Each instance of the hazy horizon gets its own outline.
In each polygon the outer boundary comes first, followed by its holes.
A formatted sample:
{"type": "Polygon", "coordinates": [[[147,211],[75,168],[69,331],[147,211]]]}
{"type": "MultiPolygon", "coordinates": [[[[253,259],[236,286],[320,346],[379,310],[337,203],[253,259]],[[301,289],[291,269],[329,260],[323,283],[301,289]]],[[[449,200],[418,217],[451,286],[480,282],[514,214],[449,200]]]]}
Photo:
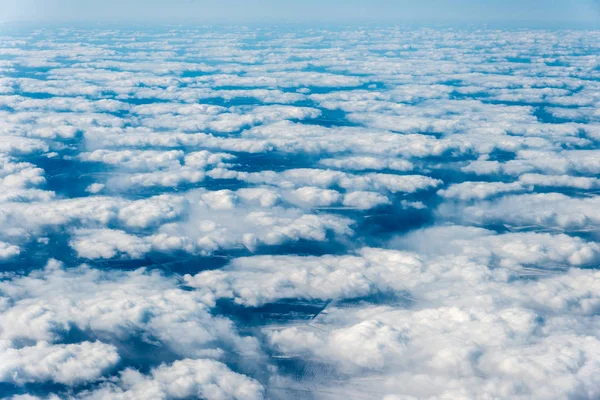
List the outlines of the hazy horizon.
{"type": "Polygon", "coordinates": [[[145,1],[137,0],[106,0],[101,2],[88,0],[0,0],[0,5],[3,10],[0,23],[13,23],[41,22],[46,23],[82,23],[86,22],[113,23],[206,23],[214,24],[241,23],[330,23],[429,24],[486,24],[529,27],[546,26],[597,26],[600,20],[600,3],[595,0],[560,0],[550,4],[540,0],[513,1],[437,0],[420,1],[408,0],[393,1],[387,0],[353,0],[345,1],[333,0],[294,2],[287,1],[259,0],[244,1],[240,0],[176,0],[172,1],[156,0],[145,1]]]}

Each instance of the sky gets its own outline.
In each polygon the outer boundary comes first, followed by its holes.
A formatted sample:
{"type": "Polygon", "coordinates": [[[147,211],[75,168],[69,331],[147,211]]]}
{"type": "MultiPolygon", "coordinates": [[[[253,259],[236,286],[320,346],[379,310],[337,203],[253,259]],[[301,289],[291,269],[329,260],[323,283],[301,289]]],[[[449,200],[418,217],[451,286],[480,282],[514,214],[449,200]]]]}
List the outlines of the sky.
{"type": "Polygon", "coordinates": [[[106,0],[0,0],[1,22],[29,21],[66,22],[96,21],[173,22],[199,21],[206,22],[319,22],[345,23],[350,22],[380,22],[391,23],[400,22],[423,23],[488,23],[532,25],[596,25],[600,20],[599,0],[508,0],[504,1],[486,0],[316,0],[295,1],[275,0],[106,0]]]}

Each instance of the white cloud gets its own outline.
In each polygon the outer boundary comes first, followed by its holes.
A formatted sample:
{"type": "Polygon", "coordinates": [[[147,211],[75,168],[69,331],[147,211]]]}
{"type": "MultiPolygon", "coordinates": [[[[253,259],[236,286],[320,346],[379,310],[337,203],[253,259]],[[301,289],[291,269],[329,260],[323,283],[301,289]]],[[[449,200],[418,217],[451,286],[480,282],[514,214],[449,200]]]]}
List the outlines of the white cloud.
{"type": "Polygon", "coordinates": [[[224,161],[235,158],[234,156],[224,153],[213,153],[206,151],[199,151],[186,154],[182,151],[125,150],[121,151],[105,150],[97,150],[90,153],[82,153],[78,158],[88,162],[101,162],[118,168],[119,172],[109,176],[105,185],[111,190],[116,191],[133,189],[139,187],[145,188],[152,187],[175,187],[185,183],[197,183],[205,180],[205,169],[217,167],[222,168],[230,165],[224,161]]]}
{"type": "Polygon", "coordinates": [[[81,393],[80,398],[88,400],[119,399],[168,399],[203,398],[209,400],[258,400],[264,398],[264,389],[257,381],[232,371],[224,364],[212,360],[200,359],[184,359],[175,362],[171,365],[162,365],[150,371],[149,377],[134,370],[128,369],[122,372],[117,383],[111,383],[96,391],[81,393]]]}
{"type": "Polygon", "coordinates": [[[104,184],[97,183],[93,183],[86,188],[86,192],[93,194],[96,194],[104,190],[105,186],[104,184]]]}
{"type": "Polygon", "coordinates": [[[439,180],[420,175],[397,175],[377,173],[371,173],[359,175],[333,170],[307,169],[290,169],[279,173],[274,171],[264,171],[252,173],[219,169],[214,169],[207,174],[215,179],[222,178],[233,178],[255,184],[266,184],[289,189],[305,186],[314,186],[324,188],[339,187],[351,191],[373,190],[378,191],[385,191],[393,193],[402,192],[410,193],[435,187],[443,182],[439,180]]]}
{"type": "Polygon", "coordinates": [[[65,345],[57,344],[52,345],[41,340],[34,346],[18,348],[13,348],[4,346],[0,346],[0,381],[13,383],[20,385],[33,382],[38,383],[50,381],[69,385],[73,385],[97,381],[110,369],[116,366],[120,358],[115,347],[99,342],[84,342],[77,344],[69,344],[65,345]]]}
{"type": "Polygon", "coordinates": [[[544,279],[510,281],[501,268],[494,271],[463,256],[454,257],[447,255],[424,263],[420,274],[401,270],[387,276],[410,290],[410,307],[361,304],[329,307],[307,325],[268,327],[265,331],[277,355],[335,367],[333,372],[321,369],[328,379],[338,379],[339,384],[334,386],[317,382],[315,391],[328,390],[335,396],[341,397],[356,390],[373,395],[402,394],[423,398],[442,396],[453,398],[472,398],[486,392],[489,396],[521,398],[552,398],[558,393],[561,397],[596,394],[597,382],[595,374],[600,366],[596,361],[599,341],[595,332],[594,308],[599,303],[594,291],[599,279],[596,271],[574,270],[565,275],[547,275],[544,279]]]}
{"type": "Polygon", "coordinates": [[[452,149],[459,149],[461,145],[457,145],[447,140],[440,140],[428,135],[400,135],[384,131],[354,127],[334,127],[310,126],[283,121],[253,128],[243,132],[241,137],[258,143],[262,143],[269,148],[274,148],[279,151],[293,153],[297,152],[333,154],[346,152],[370,155],[395,157],[399,156],[410,157],[425,157],[435,155],[440,155],[452,149]]]}
{"type": "Polygon", "coordinates": [[[553,175],[531,174],[524,174],[519,177],[519,182],[525,185],[533,185],[543,187],[561,187],[581,189],[587,190],[600,187],[600,179],[589,177],[581,177],[566,175],[553,175]]]}
{"type": "MultiPolygon", "coordinates": [[[[278,245],[288,241],[307,240],[326,241],[329,233],[341,236],[352,235],[350,226],[353,222],[347,218],[326,214],[311,214],[295,208],[276,206],[283,198],[288,198],[291,203],[309,207],[331,204],[318,197],[328,192],[332,200],[339,201],[342,195],[334,191],[324,192],[320,189],[309,197],[305,189],[287,194],[258,188],[240,190],[240,194],[226,190],[210,192],[203,189],[188,192],[183,195],[161,195],[139,200],[127,200],[122,198],[93,196],[85,198],[58,200],[30,203],[6,203],[0,220],[7,228],[2,234],[8,240],[27,241],[48,231],[64,229],[74,234],[71,244],[80,256],[87,258],[111,258],[119,255],[136,258],[140,258],[151,250],[166,252],[181,250],[192,253],[210,253],[217,250],[245,246],[253,250],[260,245],[278,245]],[[139,236],[139,229],[154,229],[150,235],[139,236]],[[111,231],[108,227],[118,227],[122,230],[111,231]]],[[[358,194],[365,199],[353,205],[360,208],[375,206],[385,201],[381,195],[358,194]]]]}
{"type": "Polygon", "coordinates": [[[272,332],[269,336],[271,343],[280,351],[287,353],[302,353],[308,351],[313,352],[324,359],[333,360],[341,365],[342,372],[361,370],[361,368],[374,369],[380,369],[395,363],[399,359],[403,358],[407,349],[407,339],[402,331],[375,320],[365,320],[351,327],[336,328],[324,335],[314,331],[291,328],[272,332]]]}
{"type": "Polygon", "coordinates": [[[194,276],[186,275],[185,279],[187,284],[200,290],[208,296],[231,298],[240,303],[254,306],[287,298],[326,299],[335,298],[339,299],[365,296],[375,292],[402,287],[403,283],[387,280],[397,272],[418,274],[421,268],[421,261],[412,254],[387,252],[375,249],[365,249],[360,256],[347,256],[337,257],[333,256],[315,257],[281,256],[261,256],[237,259],[224,269],[202,272],[194,276]],[[385,256],[390,260],[382,264],[376,261],[385,256]]]}
{"type": "Polygon", "coordinates": [[[255,208],[250,205],[229,203],[227,191],[222,191],[213,199],[203,197],[201,201],[193,205],[189,212],[190,217],[187,221],[163,225],[151,239],[154,247],[160,251],[184,250],[193,252],[210,253],[220,249],[229,249],[244,246],[253,252],[260,245],[271,246],[301,240],[326,241],[329,233],[338,236],[348,236],[354,234],[350,227],[354,221],[349,219],[328,214],[313,214],[305,213],[298,209],[278,207],[268,208],[255,208]]]}
{"type": "Polygon", "coordinates": [[[589,174],[594,175],[600,173],[600,164],[598,161],[598,150],[574,150],[558,152],[544,151],[523,150],[518,152],[516,159],[501,163],[494,161],[480,160],[474,161],[462,169],[466,172],[473,172],[480,175],[504,173],[510,175],[518,175],[529,172],[539,172],[545,174],[564,174],[568,173],[589,174]]]}
{"type": "MultiPolygon", "coordinates": [[[[167,277],[156,271],[137,270],[133,271],[99,270],[84,266],[68,269],[52,259],[45,268],[25,276],[16,276],[11,279],[0,282],[0,293],[2,297],[0,312],[0,340],[23,340],[52,343],[61,339],[73,327],[106,341],[126,341],[133,336],[139,336],[151,342],[157,341],[178,354],[194,357],[211,355],[218,358],[222,353],[221,346],[249,356],[257,356],[257,344],[254,338],[238,336],[230,320],[222,317],[213,316],[198,293],[183,290],[179,288],[176,279],[167,277]]],[[[65,352],[80,349],[84,354],[93,355],[83,347],[66,348],[65,352]]],[[[113,354],[112,347],[102,347],[102,354],[113,354]]],[[[49,347],[49,352],[56,351],[58,355],[65,349],[49,347]]],[[[97,361],[97,368],[103,369],[106,361],[97,361]]],[[[112,355],[105,360],[115,360],[112,355]]],[[[37,350],[31,350],[34,358],[37,350]]],[[[89,372],[82,371],[82,376],[89,372]]],[[[84,357],[80,362],[86,362],[84,357]]]]}
{"type": "Polygon", "coordinates": [[[320,111],[312,108],[278,105],[262,106],[251,109],[240,107],[235,107],[228,109],[221,107],[198,105],[183,105],[178,109],[174,103],[166,106],[160,105],[138,106],[134,111],[144,116],[140,122],[143,126],[155,129],[175,129],[187,132],[197,132],[207,130],[221,132],[234,132],[246,127],[289,119],[301,119],[315,118],[320,115],[320,111]],[[173,113],[160,113],[162,109],[169,110],[173,113]]]}
{"type": "Polygon", "coordinates": [[[254,74],[242,76],[232,75],[209,75],[198,78],[198,81],[209,85],[213,87],[233,86],[246,87],[266,87],[270,88],[306,86],[329,87],[352,87],[359,86],[364,80],[358,77],[314,72],[296,72],[284,71],[282,72],[272,72],[267,76],[254,74]]]}
{"type": "Polygon", "coordinates": [[[49,149],[48,145],[43,141],[37,139],[25,138],[13,136],[1,136],[0,143],[0,153],[19,154],[30,154],[34,153],[47,152],[49,149]]]}
{"type": "Polygon", "coordinates": [[[55,195],[54,192],[48,191],[41,189],[46,183],[45,171],[28,162],[18,162],[16,158],[9,157],[0,153],[0,203],[13,202],[44,201],[53,199],[55,195]]]}
{"type": "Polygon", "coordinates": [[[287,192],[285,196],[287,201],[293,204],[303,205],[311,207],[326,207],[340,202],[342,196],[338,191],[310,186],[305,186],[287,192]]]}
{"type": "Polygon", "coordinates": [[[438,194],[443,197],[449,199],[454,199],[463,201],[476,200],[481,200],[501,194],[515,192],[520,192],[527,189],[518,182],[511,183],[495,182],[463,182],[465,183],[454,184],[445,189],[438,191],[438,194]]]}
{"type": "Polygon", "coordinates": [[[125,38],[123,30],[44,29],[29,33],[6,31],[0,45],[0,255],[7,268],[0,275],[0,378],[11,391],[55,398],[126,399],[248,399],[269,398],[510,399],[598,398],[600,370],[598,311],[600,306],[597,192],[600,89],[597,58],[589,52],[600,39],[597,31],[560,31],[528,30],[457,30],[386,28],[288,30],[233,28],[226,31],[176,28],[160,31],[139,30],[125,38]],[[52,260],[43,270],[35,269],[41,259],[75,255],[102,267],[64,265],[52,260]],[[311,320],[301,310],[313,302],[325,305],[311,320]],[[246,250],[264,255],[229,259],[246,250]],[[137,355],[139,341],[152,350],[137,355]],[[154,261],[147,269],[125,269],[154,261]],[[56,396],[41,392],[55,387],[56,396]]]}
{"type": "Polygon", "coordinates": [[[502,223],[518,229],[531,227],[545,229],[572,230],[595,230],[595,226],[600,220],[598,205],[600,197],[576,198],[557,193],[547,193],[543,194],[534,194],[512,195],[493,200],[487,201],[464,207],[457,207],[447,204],[441,206],[438,211],[442,216],[452,219],[479,225],[491,223],[502,223]]]}
{"type": "Polygon", "coordinates": [[[174,187],[188,183],[194,184],[203,181],[205,177],[205,172],[194,168],[182,167],[177,169],[144,173],[136,173],[124,175],[119,175],[112,177],[107,180],[107,187],[114,191],[125,191],[138,188],[161,187],[174,187]]]}
{"type": "Polygon", "coordinates": [[[376,192],[360,191],[355,192],[351,192],[345,195],[343,203],[345,206],[354,207],[358,209],[365,210],[373,208],[377,206],[386,204],[390,204],[391,202],[388,198],[376,192]]]}
{"type": "Polygon", "coordinates": [[[388,169],[398,171],[409,171],[413,169],[413,164],[407,160],[388,158],[381,158],[366,156],[353,156],[355,157],[350,157],[326,159],[321,160],[320,164],[327,167],[340,169],[343,170],[379,170],[388,169]]]}
{"type": "Polygon", "coordinates": [[[496,261],[506,267],[513,267],[521,264],[536,268],[543,269],[545,265],[550,268],[561,267],[566,265],[581,266],[590,265],[597,261],[600,254],[600,246],[594,242],[587,242],[580,238],[570,236],[563,234],[553,235],[546,233],[522,232],[498,234],[493,231],[474,227],[449,225],[417,230],[391,241],[394,247],[401,248],[428,254],[464,254],[470,257],[479,257],[480,262],[487,264],[496,261]],[[436,248],[431,248],[430,243],[437,243],[436,248]]]}
{"type": "MultiPolygon", "coordinates": [[[[493,316],[481,309],[463,310],[451,307],[412,311],[383,307],[367,307],[357,310],[333,309],[314,323],[314,327],[286,328],[270,332],[271,343],[284,354],[302,354],[305,358],[337,365],[345,372],[353,372],[352,377],[328,389],[334,398],[357,391],[379,397],[390,393],[429,399],[439,396],[451,398],[471,398],[479,396],[544,399],[573,396],[597,396],[597,379],[595,375],[599,367],[596,361],[599,341],[596,337],[557,333],[547,338],[536,336],[536,315],[525,309],[509,308],[499,310],[493,316]]],[[[316,391],[326,390],[326,386],[317,384],[316,391]]]]}
{"type": "Polygon", "coordinates": [[[96,259],[100,258],[109,259],[121,254],[133,258],[141,258],[151,250],[151,246],[144,239],[133,235],[129,235],[122,231],[107,229],[102,230],[80,230],[76,231],[70,245],[77,253],[79,257],[89,259],[96,259]]]}
{"type": "Polygon", "coordinates": [[[164,152],[148,150],[146,151],[125,150],[121,151],[97,150],[90,153],[80,153],[79,158],[84,161],[102,162],[103,163],[117,166],[124,169],[136,171],[151,171],[176,167],[180,167],[184,154],[182,151],[168,151],[164,152]]]}
{"type": "Polygon", "coordinates": [[[40,235],[45,230],[68,228],[73,225],[93,227],[104,226],[115,223],[130,228],[148,228],[177,219],[184,214],[188,204],[184,197],[172,195],[159,195],[148,199],[134,200],[127,200],[122,198],[95,196],[83,198],[63,199],[25,203],[18,203],[12,202],[3,204],[0,223],[5,229],[2,235],[8,237],[13,237],[26,239],[33,235],[40,235]]]}
{"type": "Polygon", "coordinates": [[[0,260],[4,260],[9,259],[18,255],[21,253],[21,249],[17,246],[9,244],[10,243],[0,242],[0,260]]]}
{"type": "MultiPolygon", "coordinates": [[[[227,190],[215,191],[197,190],[189,192],[184,197],[168,196],[164,195],[147,199],[130,202],[121,201],[118,212],[110,212],[102,225],[108,226],[110,222],[118,222],[128,229],[159,227],[149,235],[132,234],[121,230],[98,228],[94,220],[79,219],[92,228],[74,230],[70,244],[80,257],[90,259],[121,257],[128,258],[141,258],[151,251],[166,252],[183,251],[195,254],[209,254],[217,250],[238,248],[244,246],[253,251],[260,245],[270,246],[301,240],[326,241],[329,233],[338,236],[352,235],[351,220],[326,213],[310,214],[296,208],[288,208],[276,205],[283,197],[292,203],[310,208],[328,205],[333,201],[340,201],[342,197],[338,192],[312,188],[304,188],[297,191],[282,194],[266,189],[254,188],[234,192],[227,190]]],[[[357,192],[358,196],[346,195],[344,202],[348,206],[346,199],[350,198],[353,207],[369,208],[386,202],[384,197],[376,194],[357,192]]],[[[72,221],[62,218],[57,224],[69,225],[72,221]]]]}

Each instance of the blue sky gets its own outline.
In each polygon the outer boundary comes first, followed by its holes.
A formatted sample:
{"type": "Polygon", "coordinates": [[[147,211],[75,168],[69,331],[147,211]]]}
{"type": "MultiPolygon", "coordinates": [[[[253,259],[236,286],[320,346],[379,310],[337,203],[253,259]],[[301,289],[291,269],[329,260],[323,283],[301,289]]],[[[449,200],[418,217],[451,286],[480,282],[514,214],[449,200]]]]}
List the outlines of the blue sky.
{"type": "Polygon", "coordinates": [[[380,22],[450,23],[463,22],[475,23],[566,24],[597,24],[600,19],[600,8],[598,0],[559,0],[550,2],[545,0],[421,0],[315,0],[295,1],[273,0],[106,0],[0,0],[0,7],[3,11],[1,20],[5,22],[24,21],[129,21],[185,21],[192,20],[216,22],[253,22],[270,21],[329,22],[352,22],[357,21],[380,22]]]}

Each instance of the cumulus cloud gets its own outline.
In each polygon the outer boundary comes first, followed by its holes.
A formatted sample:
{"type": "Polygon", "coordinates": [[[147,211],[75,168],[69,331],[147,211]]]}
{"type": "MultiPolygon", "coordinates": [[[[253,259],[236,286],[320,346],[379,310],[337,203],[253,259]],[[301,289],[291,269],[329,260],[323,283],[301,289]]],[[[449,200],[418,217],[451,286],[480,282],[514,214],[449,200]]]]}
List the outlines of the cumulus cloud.
{"type": "Polygon", "coordinates": [[[51,200],[55,195],[53,192],[41,189],[46,183],[45,171],[28,162],[19,162],[14,158],[0,153],[0,203],[11,202],[23,202],[41,200],[51,200]]]}
{"type": "Polygon", "coordinates": [[[187,399],[332,398],[433,399],[512,398],[516,399],[597,398],[600,372],[597,316],[600,303],[598,225],[598,142],[600,138],[598,64],[592,53],[600,37],[594,30],[460,30],[374,27],[330,29],[229,28],[221,31],[175,27],[163,30],[74,29],[8,30],[0,41],[0,281],[0,382],[15,399],[187,399]]]}
{"type": "Polygon", "coordinates": [[[531,173],[529,174],[524,174],[519,177],[520,182],[525,185],[532,185],[542,187],[552,187],[582,189],[586,190],[598,188],[600,185],[600,181],[598,178],[573,176],[567,175],[547,175],[531,173]]]}
{"type": "Polygon", "coordinates": [[[465,182],[458,184],[454,184],[445,189],[438,191],[438,194],[443,197],[450,199],[455,199],[464,201],[473,200],[481,200],[501,194],[505,193],[518,192],[526,190],[519,182],[512,183],[494,182],[465,182]]]}
{"type": "MultiPolygon", "coordinates": [[[[67,268],[52,259],[44,269],[0,282],[0,293],[2,297],[0,340],[9,341],[25,340],[39,342],[39,348],[10,350],[17,361],[14,365],[7,362],[7,376],[31,363],[22,359],[26,355],[32,360],[37,357],[43,359],[46,353],[56,355],[49,358],[47,369],[40,365],[30,365],[31,371],[23,375],[25,380],[41,374],[48,379],[57,374],[75,373],[71,381],[90,379],[117,362],[118,357],[113,347],[97,343],[78,346],[55,346],[51,344],[61,340],[74,327],[106,341],[123,340],[139,335],[149,341],[159,341],[176,353],[199,356],[209,354],[219,356],[221,347],[234,349],[247,355],[256,355],[257,345],[254,339],[238,336],[231,321],[225,318],[212,315],[199,294],[181,289],[174,278],[169,278],[156,271],[137,270],[133,271],[97,270],[84,265],[76,268],[67,268]],[[77,365],[90,366],[87,371],[78,371],[77,365]]],[[[66,383],[69,379],[66,375],[60,378],[66,383]]]]}
{"type": "Polygon", "coordinates": [[[127,200],[123,198],[95,196],[86,198],[56,199],[26,203],[16,202],[4,203],[0,220],[0,224],[6,228],[1,235],[17,239],[27,239],[34,235],[41,235],[47,230],[66,228],[73,226],[87,226],[91,227],[106,226],[110,224],[117,224],[125,227],[142,229],[168,222],[180,217],[185,211],[188,204],[185,198],[172,195],[161,195],[139,200],[127,200]]]}
{"type": "Polygon", "coordinates": [[[246,127],[289,119],[300,119],[315,118],[320,115],[320,111],[316,109],[281,105],[263,106],[252,109],[246,108],[232,108],[228,110],[222,107],[199,105],[184,105],[179,108],[175,104],[163,105],[146,105],[136,107],[133,111],[138,114],[143,115],[141,125],[155,129],[175,129],[187,132],[209,131],[226,132],[234,132],[246,127]]]}
{"type": "Polygon", "coordinates": [[[51,381],[68,385],[72,385],[92,382],[99,379],[111,368],[115,367],[119,359],[117,349],[113,346],[98,342],[85,342],[65,345],[57,344],[52,345],[41,340],[34,346],[19,348],[12,348],[4,346],[0,350],[2,355],[0,363],[0,381],[22,385],[26,383],[51,381]]]}
{"type": "Polygon", "coordinates": [[[255,380],[232,371],[224,364],[213,360],[199,359],[184,359],[175,362],[171,365],[162,365],[152,370],[148,376],[142,374],[137,371],[129,369],[122,372],[116,384],[107,384],[102,388],[93,392],[85,392],[80,395],[82,399],[96,400],[105,399],[131,399],[136,398],[159,399],[183,399],[192,397],[213,400],[227,399],[236,400],[256,400],[264,398],[264,390],[261,384],[255,380]]]}
{"type": "Polygon", "coordinates": [[[464,207],[449,205],[443,205],[439,210],[440,214],[451,219],[480,225],[488,223],[500,223],[519,229],[525,229],[529,227],[538,227],[549,229],[576,231],[595,230],[595,226],[600,217],[597,211],[598,197],[576,198],[557,193],[512,195],[493,200],[489,200],[464,207]]]}
{"type": "Polygon", "coordinates": [[[495,161],[479,160],[474,162],[463,168],[464,172],[473,172],[480,175],[504,173],[510,175],[518,175],[530,172],[537,172],[550,175],[553,174],[559,175],[568,173],[589,174],[593,175],[600,172],[600,165],[598,162],[598,150],[572,150],[559,152],[524,150],[517,153],[516,159],[502,163],[495,161]]]}
{"type": "Polygon", "coordinates": [[[122,254],[132,258],[140,258],[151,250],[151,246],[144,239],[118,230],[104,229],[106,230],[89,230],[77,231],[74,238],[70,244],[77,253],[79,257],[90,259],[96,259],[100,258],[109,259],[114,257],[118,254],[122,254]]]}
{"type": "Polygon", "coordinates": [[[370,209],[375,207],[379,205],[389,204],[390,200],[386,197],[376,192],[359,191],[355,191],[347,194],[344,198],[343,205],[353,207],[360,209],[370,209]]]}
{"type": "Polygon", "coordinates": [[[262,256],[234,260],[226,269],[203,272],[195,276],[187,275],[185,279],[187,284],[198,288],[216,298],[231,298],[241,303],[255,306],[281,299],[292,298],[319,299],[325,300],[333,298],[350,298],[364,296],[377,291],[397,288],[402,284],[386,280],[396,271],[410,271],[417,273],[421,268],[421,262],[415,255],[398,253],[383,253],[375,249],[367,249],[359,256],[334,257],[262,256]],[[373,261],[384,254],[389,257],[389,262],[382,264],[373,261]]]}
{"type": "Polygon", "coordinates": [[[377,173],[371,173],[363,175],[357,175],[339,171],[314,169],[291,169],[278,173],[274,171],[264,171],[256,173],[241,172],[219,169],[215,169],[208,174],[214,178],[233,178],[255,184],[267,184],[284,188],[293,188],[301,186],[314,186],[326,188],[337,187],[352,191],[373,190],[395,193],[404,192],[410,193],[435,187],[443,182],[439,180],[420,175],[397,175],[377,173]]]}
{"type": "Polygon", "coordinates": [[[355,156],[353,157],[349,157],[328,159],[324,159],[319,162],[324,166],[344,170],[381,170],[388,169],[398,171],[409,171],[413,169],[413,164],[407,160],[387,158],[379,158],[368,156],[355,156]]]}
{"type": "Polygon", "coordinates": [[[547,233],[521,232],[498,234],[493,231],[475,227],[450,225],[430,228],[414,231],[404,236],[394,239],[391,243],[393,247],[408,249],[419,253],[438,254],[464,254],[470,257],[482,257],[480,261],[487,264],[498,260],[503,266],[520,265],[526,265],[539,268],[546,266],[552,267],[568,265],[579,266],[590,265],[597,261],[600,254],[600,246],[594,242],[588,242],[580,238],[561,234],[554,235],[547,233]],[[430,243],[438,243],[434,249],[430,248],[430,243]]]}
{"type": "Polygon", "coordinates": [[[397,270],[392,275],[409,293],[411,307],[371,305],[368,297],[361,303],[329,307],[310,323],[298,326],[274,327],[266,330],[271,345],[280,356],[303,360],[315,365],[329,365],[335,368],[327,377],[341,379],[342,383],[334,387],[318,382],[316,392],[327,387],[340,397],[359,389],[380,395],[403,393],[417,398],[432,398],[436,396],[470,397],[485,393],[494,396],[509,396],[519,398],[551,398],[557,393],[564,396],[595,393],[596,381],[592,372],[598,369],[596,350],[598,339],[589,329],[594,323],[594,306],[598,300],[592,293],[597,282],[596,271],[575,270],[567,274],[547,275],[544,279],[512,281],[502,269],[494,270],[476,262],[469,256],[445,256],[424,261],[420,272],[397,270]],[[553,382],[547,392],[538,390],[542,386],[548,389],[548,378],[553,382]],[[567,353],[559,356],[561,346],[567,353]],[[543,354],[551,354],[549,363],[543,354]]]}
{"type": "MultiPolygon", "coordinates": [[[[151,251],[170,253],[180,251],[196,254],[208,254],[220,250],[237,248],[244,246],[252,251],[261,246],[277,245],[301,240],[326,241],[331,234],[341,237],[353,235],[351,219],[326,213],[313,214],[297,208],[284,207],[277,204],[285,197],[290,203],[310,207],[327,206],[343,197],[336,191],[324,192],[317,188],[306,188],[281,195],[277,192],[266,189],[255,189],[208,191],[202,189],[188,192],[184,197],[161,197],[121,203],[119,213],[109,213],[103,224],[106,228],[111,223],[118,223],[132,232],[97,227],[99,221],[92,220],[87,229],[75,229],[70,244],[80,257],[90,259],[121,257],[126,258],[141,258],[151,251]],[[155,228],[152,234],[140,235],[136,230],[155,228]]],[[[356,193],[360,196],[353,200],[352,206],[360,209],[372,207],[387,202],[387,198],[371,193],[356,193]]],[[[56,223],[67,224],[70,221],[61,220],[56,223]]],[[[344,205],[349,197],[344,197],[344,205]]]]}
{"type": "Polygon", "coordinates": [[[0,242],[0,260],[4,260],[9,259],[18,255],[21,253],[21,249],[17,246],[9,244],[4,242],[0,242]]]}
{"type": "Polygon", "coordinates": [[[299,240],[316,241],[326,241],[329,234],[340,236],[349,236],[354,233],[350,227],[354,221],[347,218],[326,214],[317,214],[303,213],[301,210],[277,207],[268,210],[246,206],[238,207],[231,205],[218,206],[208,203],[198,203],[192,208],[189,221],[181,223],[164,224],[151,240],[157,249],[165,251],[179,250],[198,251],[204,253],[209,253],[221,249],[228,249],[243,246],[252,251],[261,246],[278,245],[288,242],[294,242],[299,240]]]}
{"type": "Polygon", "coordinates": [[[103,163],[117,168],[117,173],[107,179],[106,186],[112,190],[129,190],[141,187],[145,188],[158,186],[163,187],[174,187],[186,183],[197,183],[204,180],[206,170],[210,168],[223,168],[231,164],[224,161],[234,159],[234,156],[226,153],[213,153],[206,151],[191,152],[186,154],[182,151],[125,150],[121,151],[105,150],[96,150],[89,153],[82,153],[79,157],[82,161],[103,163]]]}
{"type": "MultiPolygon", "coordinates": [[[[483,395],[522,398],[552,398],[556,396],[596,396],[597,381],[592,371],[597,371],[597,338],[557,333],[549,338],[534,338],[536,329],[535,314],[522,309],[503,309],[492,317],[481,309],[465,310],[446,308],[411,311],[369,307],[360,310],[334,309],[322,318],[324,326],[337,326],[329,331],[316,328],[286,328],[270,333],[270,341],[282,352],[303,355],[316,361],[335,364],[354,377],[331,389],[333,396],[342,397],[358,390],[381,396],[400,393],[411,398],[434,398],[439,395],[454,398],[468,398],[483,395]],[[548,359],[557,360],[549,364],[548,359]]],[[[317,385],[316,391],[325,390],[326,385],[317,385]]]]}
{"type": "Polygon", "coordinates": [[[151,171],[168,168],[175,166],[179,167],[184,156],[183,151],[168,151],[164,152],[148,150],[146,151],[125,150],[121,151],[97,150],[92,152],[79,154],[79,158],[84,161],[99,162],[111,165],[115,165],[129,170],[140,171],[151,171]]]}

